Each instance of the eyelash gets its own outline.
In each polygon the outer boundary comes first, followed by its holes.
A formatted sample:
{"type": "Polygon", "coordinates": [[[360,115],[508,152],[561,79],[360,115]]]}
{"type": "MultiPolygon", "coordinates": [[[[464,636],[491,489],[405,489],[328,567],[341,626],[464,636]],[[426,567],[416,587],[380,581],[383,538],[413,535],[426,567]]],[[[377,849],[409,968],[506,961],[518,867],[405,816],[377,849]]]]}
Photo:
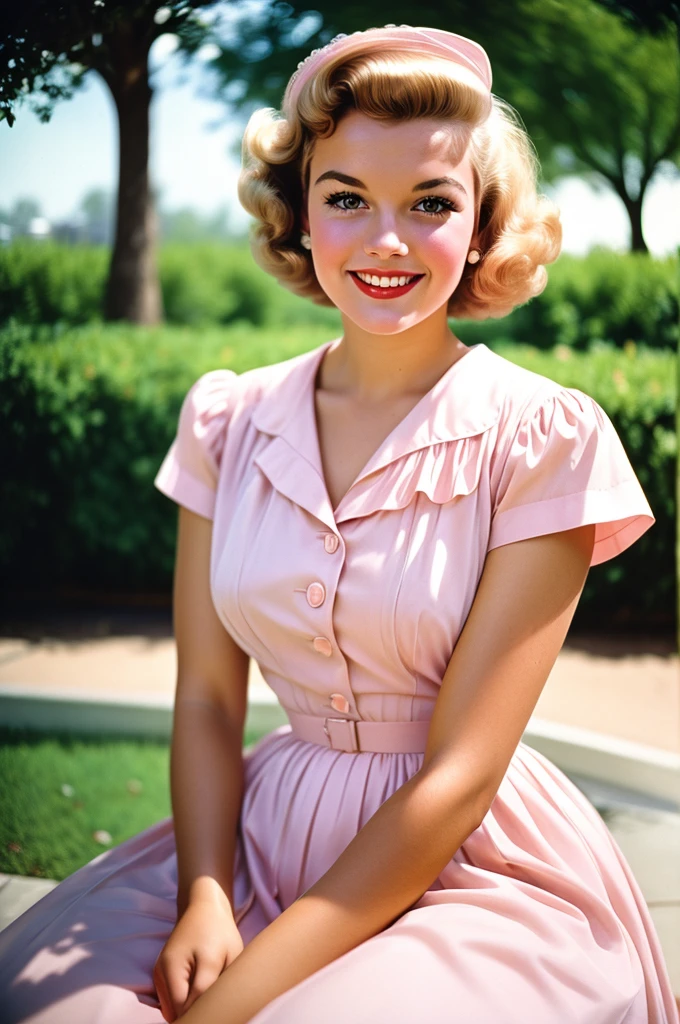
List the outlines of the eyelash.
{"type": "MultiPolygon", "coordinates": [[[[433,195],[424,197],[417,202],[421,203],[428,200],[433,200],[443,205],[445,209],[437,212],[427,211],[420,211],[428,216],[441,217],[450,212],[460,212],[460,207],[451,201],[442,197],[433,195]]],[[[355,212],[356,208],[352,209],[343,208],[338,205],[340,201],[349,197],[361,199],[361,196],[353,192],[345,191],[332,193],[324,198],[324,202],[331,207],[338,209],[339,212],[346,213],[355,212]]]]}

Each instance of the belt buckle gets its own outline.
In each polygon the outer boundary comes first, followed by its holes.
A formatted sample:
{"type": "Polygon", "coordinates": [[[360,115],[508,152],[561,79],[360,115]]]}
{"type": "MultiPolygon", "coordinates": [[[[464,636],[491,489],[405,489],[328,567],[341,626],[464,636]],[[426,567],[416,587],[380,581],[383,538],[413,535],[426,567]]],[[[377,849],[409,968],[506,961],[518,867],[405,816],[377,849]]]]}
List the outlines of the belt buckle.
{"type": "Polygon", "coordinates": [[[326,717],[324,720],[323,729],[326,736],[329,740],[329,745],[331,749],[340,750],[347,752],[360,752],[360,748],[356,728],[356,721],[349,719],[326,717]],[[334,746],[334,741],[338,744],[334,746]]]}

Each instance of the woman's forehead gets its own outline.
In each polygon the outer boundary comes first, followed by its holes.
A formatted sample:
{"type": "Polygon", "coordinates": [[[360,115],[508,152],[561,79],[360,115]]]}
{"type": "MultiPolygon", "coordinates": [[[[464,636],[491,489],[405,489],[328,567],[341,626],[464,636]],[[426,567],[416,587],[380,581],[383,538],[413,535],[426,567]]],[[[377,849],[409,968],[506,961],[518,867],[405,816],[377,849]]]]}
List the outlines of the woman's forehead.
{"type": "Polygon", "coordinates": [[[319,175],[335,169],[362,179],[366,185],[370,184],[362,174],[375,179],[376,174],[387,175],[392,179],[413,178],[414,182],[441,176],[446,171],[455,170],[471,179],[472,172],[467,151],[467,141],[459,126],[451,122],[432,118],[420,118],[396,121],[379,121],[360,112],[352,111],[341,120],[332,135],[316,141],[311,163],[313,185],[319,175]]]}

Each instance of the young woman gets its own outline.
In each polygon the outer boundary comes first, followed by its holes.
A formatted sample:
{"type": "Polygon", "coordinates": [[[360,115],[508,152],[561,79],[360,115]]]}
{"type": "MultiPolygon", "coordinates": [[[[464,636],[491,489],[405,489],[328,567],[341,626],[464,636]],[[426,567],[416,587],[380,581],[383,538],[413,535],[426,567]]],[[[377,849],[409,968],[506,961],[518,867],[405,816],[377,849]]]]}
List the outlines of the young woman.
{"type": "Polygon", "coordinates": [[[448,317],[500,317],[541,291],[562,239],[558,212],[536,190],[537,166],[531,145],[511,108],[491,93],[491,72],[485,50],[467,38],[434,29],[387,26],[335,39],[302,63],[286,89],[281,116],[268,108],[253,115],[245,134],[240,200],[257,221],[252,245],[258,263],[293,291],[342,311],[343,335],[295,358],[238,375],[222,368],[205,374],[190,388],[156,485],[180,505],[175,595],[178,671],[171,772],[173,816],[102,855],[67,879],[0,935],[3,1021],[42,1024],[246,1024],[673,1024],[679,1019],[658,937],[634,875],[597,811],[564,774],[520,739],[567,633],[590,567],[618,555],[655,522],[611,420],[589,395],[516,366],[483,344],[468,346],[450,330],[448,317]],[[242,754],[248,657],[254,657],[291,720],[242,754]]]}

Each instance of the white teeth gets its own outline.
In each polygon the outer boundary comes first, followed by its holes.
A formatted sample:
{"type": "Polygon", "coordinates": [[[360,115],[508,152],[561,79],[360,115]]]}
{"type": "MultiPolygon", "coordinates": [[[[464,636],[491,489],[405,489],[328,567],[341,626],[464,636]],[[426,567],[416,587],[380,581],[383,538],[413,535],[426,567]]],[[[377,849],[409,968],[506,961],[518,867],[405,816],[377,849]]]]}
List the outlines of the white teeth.
{"type": "Polygon", "coordinates": [[[366,283],[383,288],[402,286],[411,281],[415,275],[411,275],[395,277],[373,275],[357,272],[357,276],[366,283]]]}

